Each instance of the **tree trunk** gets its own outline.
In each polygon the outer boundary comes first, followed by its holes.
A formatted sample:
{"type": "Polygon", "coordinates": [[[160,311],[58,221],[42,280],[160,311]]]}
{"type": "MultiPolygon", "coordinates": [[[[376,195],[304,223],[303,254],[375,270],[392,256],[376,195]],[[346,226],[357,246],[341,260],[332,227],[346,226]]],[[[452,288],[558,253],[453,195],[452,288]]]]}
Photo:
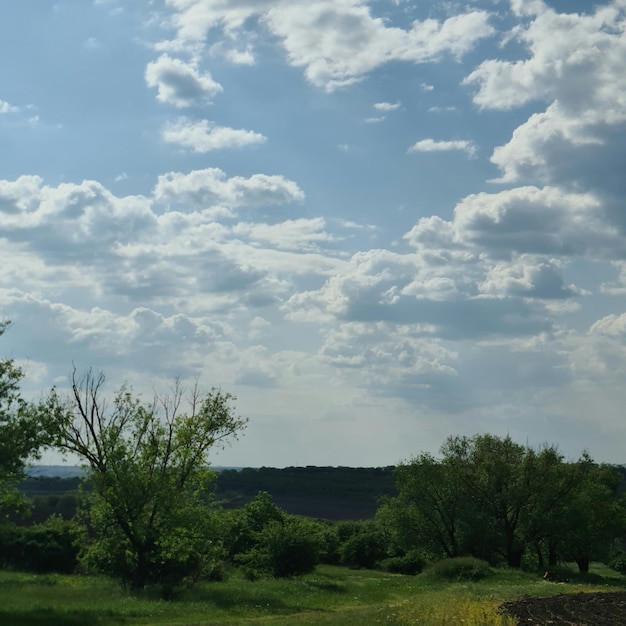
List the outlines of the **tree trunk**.
{"type": "Polygon", "coordinates": [[[542,551],[541,546],[539,542],[538,541],[535,545],[538,563],[538,568],[541,570],[545,569],[544,568],[544,560],[542,551]]]}
{"type": "Polygon", "coordinates": [[[149,562],[147,553],[141,550],[137,555],[137,562],[131,581],[131,590],[139,590],[145,588],[149,578],[149,562]]]}
{"type": "Polygon", "coordinates": [[[521,568],[522,557],[524,552],[524,548],[509,548],[507,555],[507,561],[509,566],[516,568],[521,568]]]}
{"type": "Polygon", "coordinates": [[[548,550],[548,565],[552,567],[557,565],[558,557],[556,547],[556,542],[550,540],[548,550]]]}
{"type": "Polygon", "coordinates": [[[589,571],[590,559],[586,557],[580,557],[575,559],[576,562],[578,566],[580,574],[581,573],[588,573],[589,571]]]}

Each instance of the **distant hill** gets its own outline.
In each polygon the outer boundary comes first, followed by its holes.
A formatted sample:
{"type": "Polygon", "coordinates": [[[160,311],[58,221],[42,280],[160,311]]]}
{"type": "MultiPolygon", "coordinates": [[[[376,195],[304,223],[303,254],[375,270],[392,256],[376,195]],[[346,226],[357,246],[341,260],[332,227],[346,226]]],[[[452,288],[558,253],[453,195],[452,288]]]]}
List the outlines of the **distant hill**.
{"type": "MultiPolygon", "coordinates": [[[[308,466],[304,467],[272,468],[217,468],[216,496],[225,508],[238,508],[252,500],[259,491],[266,491],[271,495],[276,505],[292,514],[332,520],[355,519],[368,519],[374,517],[381,496],[395,494],[393,467],[373,468],[327,467],[308,466]]],[[[59,465],[40,465],[29,469],[28,476],[20,485],[20,490],[43,506],[46,499],[46,514],[50,514],[48,499],[71,494],[75,491],[84,473],[80,467],[59,465]]]]}
{"type": "Polygon", "coordinates": [[[63,478],[76,477],[80,477],[84,476],[84,472],[82,468],[78,466],[60,465],[33,465],[26,470],[26,474],[31,477],[63,478]]]}

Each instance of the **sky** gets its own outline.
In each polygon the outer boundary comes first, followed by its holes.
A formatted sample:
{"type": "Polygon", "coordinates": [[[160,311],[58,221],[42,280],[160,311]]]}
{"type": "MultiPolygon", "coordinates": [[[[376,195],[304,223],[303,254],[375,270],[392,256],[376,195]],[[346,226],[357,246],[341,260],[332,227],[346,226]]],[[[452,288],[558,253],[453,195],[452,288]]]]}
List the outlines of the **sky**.
{"type": "Polygon", "coordinates": [[[556,444],[567,459],[587,450],[596,461],[626,463],[626,0],[419,0],[22,0],[0,3],[0,318],[13,323],[0,341],[0,354],[24,366],[23,394],[36,399],[53,387],[67,391],[73,367],[105,372],[109,394],[127,382],[144,400],[166,392],[174,380],[235,394],[237,412],[250,420],[243,437],[210,458],[213,464],[235,466],[390,466],[424,451],[435,453],[449,435],[495,434],[534,446],[556,444]]]}

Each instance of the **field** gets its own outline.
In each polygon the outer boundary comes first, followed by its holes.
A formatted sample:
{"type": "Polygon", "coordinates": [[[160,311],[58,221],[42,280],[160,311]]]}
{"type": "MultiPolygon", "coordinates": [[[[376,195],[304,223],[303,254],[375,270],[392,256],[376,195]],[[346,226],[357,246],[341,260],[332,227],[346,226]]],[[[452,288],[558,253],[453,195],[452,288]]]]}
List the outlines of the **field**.
{"type": "Polygon", "coordinates": [[[137,597],[123,593],[115,583],[103,578],[0,572],[0,623],[15,626],[77,626],[142,625],[201,626],[225,624],[292,625],[401,625],[418,624],[422,626],[513,626],[518,621],[498,611],[503,602],[520,601],[514,608],[529,609],[530,613],[517,613],[527,625],[553,623],[586,624],[602,625],[624,623],[611,621],[609,603],[593,600],[596,596],[579,596],[580,592],[608,592],[621,602],[620,615],[624,615],[624,601],[626,582],[622,577],[596,568],[592,583],[575,580],[567,584],[544,582],[540,577],[511,570],[499,570],[485,580],[474,583],[443,583],[423,576],[407,577],[372,571],[320,566],[315,573],[296,579],[247,581],[234,572],[223,582],[203,584],[181,593],[175,600],[167,602],[152,598],[147,594],[137,597]],[[528,598],[547,598],[567,593],[567,605],[579,621],[559,622],[557,602],[564,602],[555,598],[544,608],[528,598]],[[586,600],[596,616],[604,614],[609,621],[583,622],[582,600],[586,600]],[[548,614],[554,622],[541,621],[548,614]]]}

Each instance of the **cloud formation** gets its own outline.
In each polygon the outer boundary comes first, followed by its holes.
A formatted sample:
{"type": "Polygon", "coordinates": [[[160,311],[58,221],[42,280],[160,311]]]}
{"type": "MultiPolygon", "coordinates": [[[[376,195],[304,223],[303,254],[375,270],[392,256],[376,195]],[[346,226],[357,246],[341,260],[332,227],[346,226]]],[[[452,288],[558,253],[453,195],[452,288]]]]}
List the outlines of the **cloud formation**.
{"type": "Polygon", "coordinates": [[[282,45],[292,66],[304,68],[305,77],[312,84],[330,91],[353,84],[378,67],[391,61],[402,61],[420,63],[436,60],[442,55],[448,54],[458,58],[472,50],[478,41],[492,35],[494,31],[486,11],[473,11],[450,17],[442,22],[434,19],[416,20],[406,29],[387,25],[384,20],[373,16],[369,7],[358,0],[343,0],[337,3],[326,0],[315,0],[303,6],[280,0],[261,0],[255,3],[243,2],[225,3],[221,0],[168,0],[167,4],[174,9],[172,24],[175,30],[178,46],[196,46],[198,42],[204,42],[213,30],[219,28],[231,39],[235,40],[245,32],[248,20],[257,19],[282,45]]]}
{"type": "Polygon", "coordinates": [[[408,149],[408,153],[419,152],[436,152],[459,151],[466,152],[469,156],[473,156],[477,149],[471,141],[465,140],[438,141],[431,138],[418,141],[408,149]]]}
{"type": "Polygon", "coordinates": [[[205,105],[211,102],[215,95],[223,91],[222,86],[213,80],[209,73],[200,74],[197,68],[178,59],[172,58],[166,54],[162,54],[157,60],[149,63],[146,68],[145,79],[148,86],[158,88],[157,98],[160,102],[180,108],[205,105]]]}
{"type": "Polygon", "coordinates": [[[219,126],[215,123],[205,119],[194,121],[187,118],[178,118],[177,120],[167,123],[163,129],[162,134],[164,141],[180,145],[197,153],[205,153],[216,150],[239,148],[261,144],[266,141],[266,137],[259,133],[253,131],[219,126]]]}

